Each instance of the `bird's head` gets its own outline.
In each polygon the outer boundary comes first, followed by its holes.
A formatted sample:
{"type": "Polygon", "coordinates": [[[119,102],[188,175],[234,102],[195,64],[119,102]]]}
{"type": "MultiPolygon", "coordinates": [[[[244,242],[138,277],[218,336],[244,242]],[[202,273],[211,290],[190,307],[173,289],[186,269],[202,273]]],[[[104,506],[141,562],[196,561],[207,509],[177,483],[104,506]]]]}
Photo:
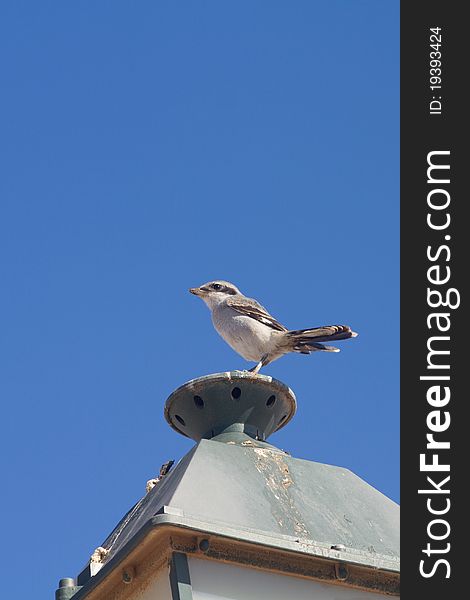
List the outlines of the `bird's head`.
{"type": "Polygon", "coordinates": [[[199,297],[207,304],[210,309],[212,309],[229,296],[239,294],[241,293],[235,285],[229,282],[220,280],[208,282],[198,287],[189,289],[189,292],[199,297]]]}

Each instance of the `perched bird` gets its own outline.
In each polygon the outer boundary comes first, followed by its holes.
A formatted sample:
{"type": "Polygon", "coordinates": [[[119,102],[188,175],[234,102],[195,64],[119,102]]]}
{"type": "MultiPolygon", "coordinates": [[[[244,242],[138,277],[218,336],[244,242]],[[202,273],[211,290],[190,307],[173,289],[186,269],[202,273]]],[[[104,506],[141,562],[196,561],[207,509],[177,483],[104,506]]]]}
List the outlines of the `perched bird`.
{"type": "Polygon", "coordinates": [[[258,363],[250,371],[256,374],[264,366],[290,352],[309,354],[316,351],[339,352],[338,348],[324,345],[323,342],[337,341],[358,336],[348,325],[335,325],[299,330],[289,330],[268,313],[266,309],[255,300],[244,296],[235,285],[226,281],[216,280],[188,290],[193,294],[200,297],[211,310],[213,325],[222,338],[239,354],[247,360],[258,363]]]}

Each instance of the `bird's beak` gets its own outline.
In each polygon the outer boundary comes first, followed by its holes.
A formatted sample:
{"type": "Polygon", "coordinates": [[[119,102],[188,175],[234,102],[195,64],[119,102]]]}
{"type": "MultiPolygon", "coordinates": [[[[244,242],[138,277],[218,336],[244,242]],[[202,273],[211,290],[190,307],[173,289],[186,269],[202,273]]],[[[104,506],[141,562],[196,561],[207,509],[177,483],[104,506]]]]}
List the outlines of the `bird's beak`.
{"type": "Polygon", "coordinates": [[[189,292],[197,296],[202,297],[206,295],[207,295],[210,290],[208,288],[201,286],[202,287],[191,288],[190,287],[189,292]]]}

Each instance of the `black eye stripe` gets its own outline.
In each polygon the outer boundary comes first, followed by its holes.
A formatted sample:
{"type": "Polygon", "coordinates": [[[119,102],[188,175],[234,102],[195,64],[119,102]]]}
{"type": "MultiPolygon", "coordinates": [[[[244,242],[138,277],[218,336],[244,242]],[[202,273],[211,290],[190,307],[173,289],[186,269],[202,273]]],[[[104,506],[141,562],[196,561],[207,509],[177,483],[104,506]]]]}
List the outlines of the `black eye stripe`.
{"type": "Polygon", "coordinates": [[[219,292],[223,292],[230,295],[234,295],[237,294],[237,290],[229,286],[222,284],[216,283],[212,283],[209,287],[211,290],[219,292]]]}

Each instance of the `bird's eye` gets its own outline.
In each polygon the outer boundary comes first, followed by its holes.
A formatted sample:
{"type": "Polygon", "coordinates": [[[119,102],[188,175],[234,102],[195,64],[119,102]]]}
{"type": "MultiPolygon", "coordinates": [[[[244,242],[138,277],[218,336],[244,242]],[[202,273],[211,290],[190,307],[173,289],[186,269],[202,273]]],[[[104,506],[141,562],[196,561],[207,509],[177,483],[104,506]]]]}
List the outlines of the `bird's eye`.
{"type": "Polygon", "coordinates": [[[220,291],[222,289],[222,285],[218,284],[213,284],[212,287],[212,289],[216,291],[220,291]]]}

